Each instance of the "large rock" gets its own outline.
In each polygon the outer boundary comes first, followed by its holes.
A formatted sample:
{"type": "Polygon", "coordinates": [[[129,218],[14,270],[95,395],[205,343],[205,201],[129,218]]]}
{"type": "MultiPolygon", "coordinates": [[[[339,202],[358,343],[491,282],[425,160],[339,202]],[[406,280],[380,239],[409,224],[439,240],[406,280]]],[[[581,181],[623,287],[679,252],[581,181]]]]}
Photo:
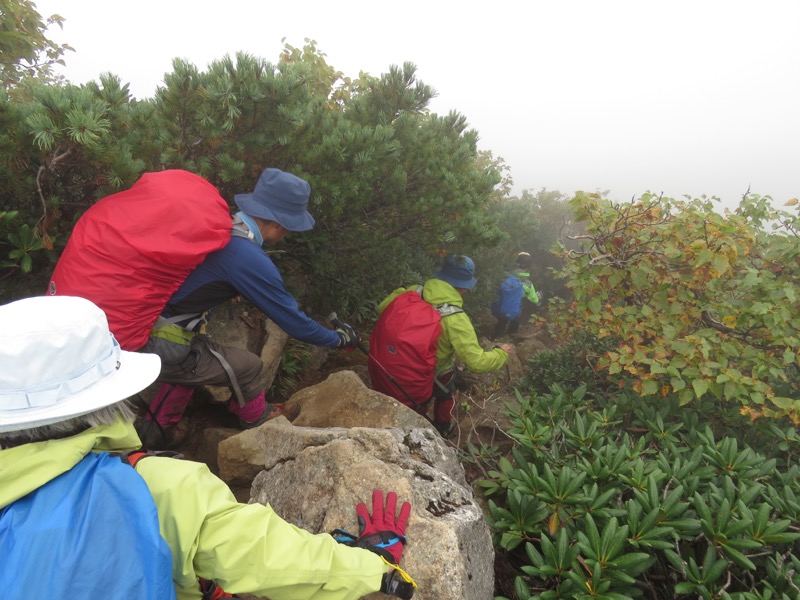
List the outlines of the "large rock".
{"type": "MultiPolygon", "coordinates": [[[[300,405],[300,412],[293,422],[297,426],[305,426],[318,428],[341,427],[360,427],[381,428],[388,427],[434,429],[428,420],[392,398],[367,388],[356,374],[350,371],[340,371],[329,376],[325,381],[297,392],[288,400],[287,405],[300,405]]],[[[249,486],[255,476],[263,469],[266,459],[262,436],[247,430],[236,436],[238,442],[218,448],[219,476],[233,488],[238,489],[244,486],[249,486]]],[[[211,441],[215,447],[222,441],[215,431],[211,441]]]]}
{"type": "Polygon", "coordinates": [[[327,427],[368,427],[433,428],[429,421],[393,398],[367,388],[359,376],[351,371],[340,371],[331,375],[323,382],[296,392],[290,399],[288,404],[299,404],[301,413],[292,421],[296,426],[327,427]]]}
{"type": "MultiPolygon", "coordinates": [[[[362,500],[370,506],[372,489],[395,490],[401,500],[411,501],[412,511],[407,531],[409,541],[402,563],[420,586],[414,597],[419,600],[485,600],[493,595],[493,551],[488,528],[464,478],[464,473],[454,450],[429,428],[398,429],[340,428],[320,429],[296,426],[277,420],[223,441],[220,445],[219,460],[223,478],[230,475],[232,457],[262,465],[262,470],[255,478],[251,492],[251,501],[270,505],[286,520],[313,532],[328,532],[336,528],[358,532],[354,508],[362,500]]],[[[375,599],[386,596],[374,594],[375,599]]]]}

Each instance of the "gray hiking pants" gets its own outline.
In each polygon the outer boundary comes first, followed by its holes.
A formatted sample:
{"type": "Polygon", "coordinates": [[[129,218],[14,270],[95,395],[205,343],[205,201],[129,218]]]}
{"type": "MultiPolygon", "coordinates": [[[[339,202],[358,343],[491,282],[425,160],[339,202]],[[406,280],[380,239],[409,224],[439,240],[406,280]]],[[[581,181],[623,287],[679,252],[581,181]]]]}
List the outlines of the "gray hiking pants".
{"type": "Polygon", "coordinates": [[[162,339],[152,338],[140,351],[158,354],[162,359],[161,371],[157,382],[189,386],[205,385],[231,387],[230,377],[220,361],[210,350],[219,353],[231,367],[237,379],[245,402],[251,401],[264,391],[265,367],[259,356],[248,351],[215,343],[208,336],[197,334],[188,347],[162,339]]]}

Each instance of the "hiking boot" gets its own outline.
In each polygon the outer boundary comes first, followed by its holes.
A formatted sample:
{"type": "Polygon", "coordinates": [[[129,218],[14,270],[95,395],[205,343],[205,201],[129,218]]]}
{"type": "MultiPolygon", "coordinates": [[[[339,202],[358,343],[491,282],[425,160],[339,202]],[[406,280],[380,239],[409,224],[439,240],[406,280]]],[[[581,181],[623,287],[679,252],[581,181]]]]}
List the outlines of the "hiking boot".
{"type": "Polygon", "coordinates": [[[172,435],[171,428],[162,428],[153,421],[136,419],[135,428],[142,443],[142,448],[146,450],[163,450],[168,448],[172,442],[172,435]]]}
{"type": "Polygon", "coordinates": [[[276,404],[267,403],[264,411],[258,420],[251,422],[246,422],[239,418],[239,424],[241,429],[251,429],[259,426],[268,421],[278,417],[283,416],[291,422],[298,416],[300,409],[298,404],[287,405],[286,403],[276,404]]]}
{"type": "Polygon", "coordinates": [[[451,420],[451,421],[445,423],[437,422],[433,422],[434,426],[441,436],[443,438],[448,438],[454,432],[455,428],[455,422],[451,420]]]}

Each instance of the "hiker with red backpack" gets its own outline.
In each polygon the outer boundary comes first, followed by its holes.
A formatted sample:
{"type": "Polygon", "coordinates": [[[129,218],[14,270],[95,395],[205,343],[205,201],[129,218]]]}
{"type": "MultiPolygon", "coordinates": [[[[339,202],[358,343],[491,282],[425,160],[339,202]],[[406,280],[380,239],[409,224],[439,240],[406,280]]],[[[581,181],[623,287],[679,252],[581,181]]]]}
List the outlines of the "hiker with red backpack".
{"type": "Polygon", "coordinates": [[[477,282],[474,262],[466,255],[452,255],[447,257],[438,272],[423,284],[396,289],[378,305],[379,318],[370,338],[369,369],[373,388],[396,399],[426,417],[433,403],[432,423],[443,437],[450,435],[455,427],[452,418],[455,384],[455,360],[459,358],[470,372],[483,373],[497,370],[506,365],[512,347],[506,343],[487,351],[480,346],[474,327],[463,309],[463,295],[473,289],[477,282]]]}
{"type": "Polygon", "coordinates": [[[0,588],[4,599],[94,598],[155,600],[217,598],[246,593],[278,600],[353,600],[378,591],[410,599],[416,584],[399,566],[412,507],[406,501],[398,507],[396,493],[373,490],[371,513],[363,501],[356,507],[359,535],[312,534],[282,520],[269,505],[238,503],[229,489],[204,464],[153,453],[134,453],[140,446],[126,399],[149,385],[160,373],[160,359],[153,354],[123,351],[109,329],[105,314],[87,299],[68,296],[40,296],[0,306],[0,556],[0,588]]]}
{"type": "Polygon", "coordinates": [[[199,176],[179,170],[145,174],[130,190],[102,199],[82,215],[52,276],[49,293],[81,296],[91,300],[107,313],[112,331],[119,336],[123,349],[150,352],[161,356],[160,387],[138,429],[144,444],[152,448],[163,448],[171,443],[175,426],[181,421],[197,385],[227,386],[232,390],[227,409],[238,417],[240,428],[254,427],[283,413],[281,405],[267,404],[264,384],[265,366],[260,357],[249,351],[218,344],[204,333],[211,309],[240,295],[252,302],[292,338],[321,347],[352,348],[357,340],[353,329],[345,324],[333,331],[302,313],[262,245],[275,245],[291,232],[309,231],[315,223],[307,208],[311,188],[305,180],[273,167],[263,170],[253,192],[234,196],[239,210],[232,220],[226,204],[213,186],[199,176]]]}

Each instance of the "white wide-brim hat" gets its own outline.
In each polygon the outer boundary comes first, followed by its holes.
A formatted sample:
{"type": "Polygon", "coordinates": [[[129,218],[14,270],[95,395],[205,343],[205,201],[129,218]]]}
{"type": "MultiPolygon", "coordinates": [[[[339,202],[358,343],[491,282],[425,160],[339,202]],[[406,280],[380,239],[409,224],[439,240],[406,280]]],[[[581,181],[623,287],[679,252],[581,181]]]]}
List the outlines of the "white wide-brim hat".
{"type": "Polygon", "coordinates": [[[109,329],[105,313],[87,299],[65,296],[44,296],[19,300],[0,307],[0,432],[16,431],[59,422],[86,414],[133,396],[154,381],[160,372],[160,359],[157,355],[122,351],[109,329]]]}

